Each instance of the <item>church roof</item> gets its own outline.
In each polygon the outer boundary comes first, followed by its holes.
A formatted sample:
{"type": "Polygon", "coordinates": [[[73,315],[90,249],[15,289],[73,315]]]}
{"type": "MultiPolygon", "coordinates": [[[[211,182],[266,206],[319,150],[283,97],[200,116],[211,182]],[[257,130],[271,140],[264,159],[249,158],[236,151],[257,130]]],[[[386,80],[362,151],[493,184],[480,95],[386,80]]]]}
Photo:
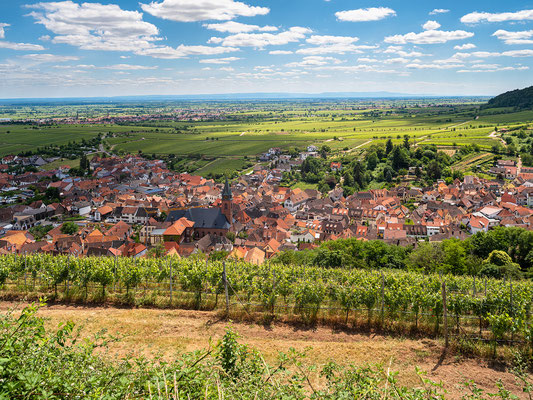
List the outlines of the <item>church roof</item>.
{"type": "Polygon", "coordinates": [[[192,208],[185,210],[178,210],[170,211],[166,220],[168,222],[173,222],[178,220],[184,218],[195,223],[194,228],[215,229],[230,229],[231,226],[226,217],[219,208],[192,208]]]}

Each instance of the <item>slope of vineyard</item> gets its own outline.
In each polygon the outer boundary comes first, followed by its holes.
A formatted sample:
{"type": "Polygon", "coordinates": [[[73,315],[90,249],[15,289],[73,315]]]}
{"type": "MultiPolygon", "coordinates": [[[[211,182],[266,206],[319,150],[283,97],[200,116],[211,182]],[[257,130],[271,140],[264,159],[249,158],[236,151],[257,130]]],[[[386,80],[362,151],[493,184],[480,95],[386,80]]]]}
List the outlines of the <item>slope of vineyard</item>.
{"type": "Polygon", "coordinates": [[[528,280],[514,282],[466,277],[387,270],[380,271],[351,269],[272,265],[259,266],[240,262],[208,262],[198,259],[184,259],[72,258],[59,256],[39,255],[24,257],[14,256],[0,256],[0,277],[4,283],[2,292],[5,296],[22,295],[47,296],[64,301],[112,301],[140,305],[191,308],[209,310],[228,308],[230,314],[251,317],[285,318],[307,324],[332,321],[340,323],[392,330],[416,330],[423,334],[441,336],[444,332],[444,317],[446,312],[449,334],[480,340],[492,340],[495,353],[497,343],[511,343],[533,349],[533,327],[531,323],[531,308],[533,300],[533,283],[528,280]],[[227,272],[227,282],[224,278],[224,265],[227,272]]]}

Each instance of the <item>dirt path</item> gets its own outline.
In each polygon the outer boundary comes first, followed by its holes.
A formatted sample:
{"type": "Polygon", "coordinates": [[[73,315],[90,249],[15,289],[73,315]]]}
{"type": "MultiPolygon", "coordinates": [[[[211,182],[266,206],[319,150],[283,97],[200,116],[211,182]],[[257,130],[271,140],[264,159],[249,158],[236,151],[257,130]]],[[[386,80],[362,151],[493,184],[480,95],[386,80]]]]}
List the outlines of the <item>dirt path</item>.
{"type": "MultiPolygon", "coordinates": [[[[400,383],[419,387],[420,382],[415,370],[415,365],[428,372],[428,377],[436,381],[443,381],[451,399],[460,399],[461,383],[473,378],[479,386],[494,391],[497,380],[501,379],[507,388],[518,394],[513,377],[509,372],[493,369],[484,361],[442,355],[442,344],[432,339],[413,339],[384,337],[372,334],[358,334],[333,329],[329,327],[320,327],[313,329],[302,329],[284,324],[266,326],[250,323],[232,323],[232,327],[239,333],[241,342],[246,343],[262,352],[269,363],[275,363],[278,352],[287,352],[290,347],[302,351],[310,347],[307,362],[320,365],[332,360],[342,364],[354,364],[359,365],[380,363],[398,372],[400,383]]],[[[178,353],[208,348],[210,339],[215,343],[225,332],[227,322],[218,320],[215,313],[178,310],[126,309],[54,305],[40,310],[40,315],[49,319],[50,327],[70,319],[83,327],[82,335],[87,336],[106,328],[109,334],[126,335],[121,342],[112,344],[110,356],[127,354],[131,352],[152,356],[157,352],[168,359],[178,353]]],[[[0,302],[0,312],[5,312],[14,303],[0,302]]],[[[320,381],[318,373],[314,380],[320,381]]]]}
{"type": "Polygon", "coordinates": [[[507,144],[504,139],[502,139],[501,135],[500,135],[495,131],[493,131],[493,132],[489,134],[490,139],[491,138],[500,140],[500,141],[504,147],[507,147],[507,144]]]}
{"type": "Polygon", "coordinates": [[[346,154],[358,149],[364,146],[373,142],[373,140],[369,140],[352,148],[344,152],[346,154]]]}

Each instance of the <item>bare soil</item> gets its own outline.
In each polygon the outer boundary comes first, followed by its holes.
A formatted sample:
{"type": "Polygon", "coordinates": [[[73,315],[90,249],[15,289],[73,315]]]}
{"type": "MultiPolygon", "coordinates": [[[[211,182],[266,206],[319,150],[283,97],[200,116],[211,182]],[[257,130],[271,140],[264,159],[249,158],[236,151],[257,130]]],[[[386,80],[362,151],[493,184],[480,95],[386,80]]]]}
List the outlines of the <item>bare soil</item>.
{"type": "MultiPolygon", "coordinates": [[[[196,311],[148,309],[127,309],[62,305],[52,305],[41,309],[39,315],[47,318],[50,328],[69,320],[81,327],[82,336],[89,337],[105,328],[109,334],[125,336],[121,341],[111,344],[111,350],[107,355],[112,357],[125,356],[131,353],[151,357],[159,355],[169,359],[180,353],[207,348],[221,338],[229,324],[238,332],[241,341],[260,351],[268,362],[275,364],[278,352],[286,352],[292,347],[300,351],[308,350],[307,363],[320,366],[330,361],[348,365],[380,364],[399,372],[398,379],[402,384],[410,386],[422,386],[415,370],[416,365],[427,372],[427,377],[438,382],[442,381],[450,399],[460,399],[465,392],[462,383],[473,379],[479,387],[496,392],[496,384],[500,379],[505,386],[520,398],[525,398],[516,384],[514,376],[503,365],[493,366],[490,361],[467,358],[443,352],[442,344],[439,340],[425,339],[394,338],[371,334],[356,334],[327,327],[302,328],[280,323],[265,326],[255,323],[230,322],[220,319],[216,313],[196,311]]],[[[21,308],[22,303],[0,302],[0,313],[14,307],[21,308]]],[[[320,383],[318,373],[313,379],[320,383]]]]}

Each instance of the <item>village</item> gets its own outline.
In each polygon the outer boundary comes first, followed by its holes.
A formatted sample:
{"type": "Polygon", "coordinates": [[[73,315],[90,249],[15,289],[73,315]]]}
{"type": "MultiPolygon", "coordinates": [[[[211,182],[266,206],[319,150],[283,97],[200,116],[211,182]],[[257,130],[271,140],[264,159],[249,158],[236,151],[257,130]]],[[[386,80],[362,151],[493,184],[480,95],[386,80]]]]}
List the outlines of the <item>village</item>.
{"type": "MultiPolygon", "coordinates": [[[[252,171],[233,180],[220,183],[198,176],[170,171],[162,160],[148,160],[139,155],[122,157],[114,156],[103,158],[95,156],[90,160],[91,177],[78,177],[69,175],[70,166],[63,166],[51,171],[28,172],[23,174],[0,173],[1,206],[0,211],[0,254],[23,254],[42,253],[81,256],[112,256],[129,257],[172,256],[186,257],[198,253],[234,258],[260,264],[286,250],[301,250],[316,247],[318,243],[343,238],[357,238],[363,240],[379,240],[400,246],[415,245],[420,241],[440,241],[451,238],[463,239],[469,235],[498,226],[516,226],[533,230],[533,169],[519,168],[514,160],[499,160],[491,170],[496,179],[482,179],[469,174],[448,184],[441,180],[431,187],[423,188],[401,184],[388,190],[382,189],[357,192],[345,197],[341,186],[325,194],[313,189],[292,188],[279,186],[284,171],[298,169],[305,158],[317,156],[316,146],[311,146],[297,157],[281,153],[280,149],[271,149],[259,159],[275,161],[270,164],[256,164],[252,171]],[[58,201],[38,200],[28,203],[37,192],[53,197],[58,201]]],[[[5,171],[17,163],[26,164],[37,161],[23,157],[7,156],[2,159],[0,170],[5,171]]],[[[331,169],[341,168],[341,164],[332,162],[331,169]]]]}

